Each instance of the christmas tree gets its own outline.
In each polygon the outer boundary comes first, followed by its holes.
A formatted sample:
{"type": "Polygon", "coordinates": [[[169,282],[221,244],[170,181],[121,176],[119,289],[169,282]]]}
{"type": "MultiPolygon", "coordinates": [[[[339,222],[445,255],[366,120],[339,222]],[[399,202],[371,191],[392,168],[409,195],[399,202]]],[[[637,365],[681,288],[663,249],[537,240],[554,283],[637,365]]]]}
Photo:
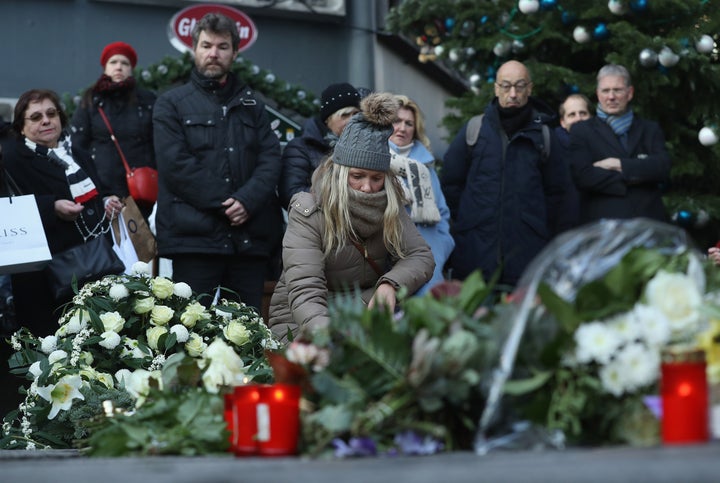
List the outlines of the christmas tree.
{"type": "Polygon", "coordinates": [[[534,84],[533,93],[554,108],[570,93],[582,92],[595,101],[595,77],[599,68],[608,63],[624,64],[632,74],[636,93],[631,105],[638,115],[657,121],[662,126],[673,161],[672,175],[666,191],[665,202],[675,221],[697,237],[698,244],[714,244],[718,237],[717,224],[720,220],[720,89],[720,62],[719,58],[720,18],[717,2],[705,0],[449,0],[404,0],[390,11],[386,20],[386,28],[415,42],[419,50],[419,60],[443,63],[464,79],[469,89],[463,97],[449,99],[448,106],[456,110],[442,122],[452,136],[468,118],[480,112],[494,96],[493,85],[497,68],[508,59],[523,61],[532,71],[534,84]]]}

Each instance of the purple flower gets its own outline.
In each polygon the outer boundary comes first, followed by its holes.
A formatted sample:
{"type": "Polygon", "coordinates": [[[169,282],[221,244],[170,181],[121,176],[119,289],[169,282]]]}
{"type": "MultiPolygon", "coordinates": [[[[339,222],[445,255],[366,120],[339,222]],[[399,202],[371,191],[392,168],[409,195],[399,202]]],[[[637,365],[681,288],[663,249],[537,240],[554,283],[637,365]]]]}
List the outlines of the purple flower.
{"type": "Polygon", "coordinates": [[[349,444],[338,438],[334,439],[332,443],[335,448],[335,456],[340,458],[349,457],[376,456],[377,454],[377,449],[373,440],[369,438],[364,437],[362,438],[352,438],[349,440],[349,444]]]}
{"type": "Polygon", "coordinates": [[[428,455],[437,453],[443,450],[444,446],[443,443],[436,439],[429,436],[422,437],[413,431],[407,431],[396,435],[394,441],[400,448],[401,453],[408,455],[428,455]]]}

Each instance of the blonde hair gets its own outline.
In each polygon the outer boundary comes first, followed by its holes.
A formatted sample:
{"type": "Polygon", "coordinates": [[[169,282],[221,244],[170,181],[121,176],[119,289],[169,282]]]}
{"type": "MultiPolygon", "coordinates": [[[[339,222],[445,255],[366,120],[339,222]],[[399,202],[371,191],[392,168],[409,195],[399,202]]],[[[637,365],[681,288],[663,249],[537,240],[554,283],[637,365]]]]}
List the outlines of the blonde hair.
{"type": "Polygon", "coordinates": [[[415,120],[414,138],[421,142],[430,151],[430,141],[425,132],[424,119],[422,112],[416,102],[404,95],[394,95],[395,99],[400,103],[399,109],[406,108],[413,112],[415,120]]]}
{"type": "Polygon", "coordinates": [[[355,106],[346,106],[336,111],[330,115],[328,117],[325,121],[325,124],[328,125],[332,119],[343,116],[347,114],[360,112],[359,108],[355,106]]]}
{"type": "MultiPolygon", "coordinates": [[[[312,191],[323,214],[325,223],[323,235],[323,252],[326,257],[334,251],[338,251],[347,244],[349,240],[360,240],[353,227],[349,206],[349,192],[350,188],[348,181],[350,167],[336,164],[332,160],[332,154],[314,172],[312,178],[312,191]]],[[[384,190],[387,195],[387,204],[383,218],[383,239],[385,247],[391,254],[403,259],[405,255],[402,249],[402,241],[403,233],[400,221],[400,211],[404,209],[403,201],[403,191],[396,176],[385,174],[384,190]]]]}

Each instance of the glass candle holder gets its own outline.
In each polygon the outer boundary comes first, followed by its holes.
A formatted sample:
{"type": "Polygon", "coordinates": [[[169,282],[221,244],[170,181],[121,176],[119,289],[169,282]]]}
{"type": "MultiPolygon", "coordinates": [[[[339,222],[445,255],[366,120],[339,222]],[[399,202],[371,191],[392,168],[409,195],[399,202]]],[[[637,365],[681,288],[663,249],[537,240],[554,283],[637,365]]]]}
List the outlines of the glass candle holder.
{"type": "Polygon", "coordinates": [[[661,369],[662,425],[662,440],[664,444],[686,444],[707,442],[709,438],[709,396],[706,370],[705,355],[702,350],[683,348],[671,348],[663,351],[661,369]]]}
{"type": "Polygon", "coordinates": [[[261,392],[260,390],[261,386],[250,384],[251,385],[236,386],[233,391],[232,424],[232,438],[231,447],[237,456],[256,455],[258,450],[257,441],[258,426],[256,414],[261,392]]]}
{"type": "Polygon", "coordinates": [[[286,384],[274,384],[261,387],[260,401],[257,407],[257,438],[259,454],[265,456],[282,456],[293,455],[297,453],[300,426],[299,421],[299,404],[301,396],[301,386],[286,384]]]}

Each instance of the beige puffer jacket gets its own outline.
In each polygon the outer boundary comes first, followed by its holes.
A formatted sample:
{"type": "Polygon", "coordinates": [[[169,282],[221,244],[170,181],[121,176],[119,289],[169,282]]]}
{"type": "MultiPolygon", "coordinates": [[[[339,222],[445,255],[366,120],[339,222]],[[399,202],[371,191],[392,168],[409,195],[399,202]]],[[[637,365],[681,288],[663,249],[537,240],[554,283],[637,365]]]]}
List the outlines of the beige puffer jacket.
{"type": "MultiPolygon", "coordinates": [[[[387,272],[381,278],[352,243],[347,245],[324,260],[322,235],[325,222],[322,214],[318,209],[313,194],[300,192],[291,199],[288,216],[288,225],[283,241],[283,270],[270,302],[269,325],[275,335],[285,341],[289,329],[295,336],[300,331],[330,323],[328,312],[328,299],[335,294],[352,290],[357,286],[363,291],[363,301],[368,304],[377,285],[387,281],[397,288],[406,287],[411,294],[424,285],[432,276],[435,264],[431,251],[404,209],[400,210],[406,258],[396,260],[387,272]]],[[[382,230],[364,242],[368,255],[382,268],[388,267],[389,257],[382,238],[382,230]]]]}

